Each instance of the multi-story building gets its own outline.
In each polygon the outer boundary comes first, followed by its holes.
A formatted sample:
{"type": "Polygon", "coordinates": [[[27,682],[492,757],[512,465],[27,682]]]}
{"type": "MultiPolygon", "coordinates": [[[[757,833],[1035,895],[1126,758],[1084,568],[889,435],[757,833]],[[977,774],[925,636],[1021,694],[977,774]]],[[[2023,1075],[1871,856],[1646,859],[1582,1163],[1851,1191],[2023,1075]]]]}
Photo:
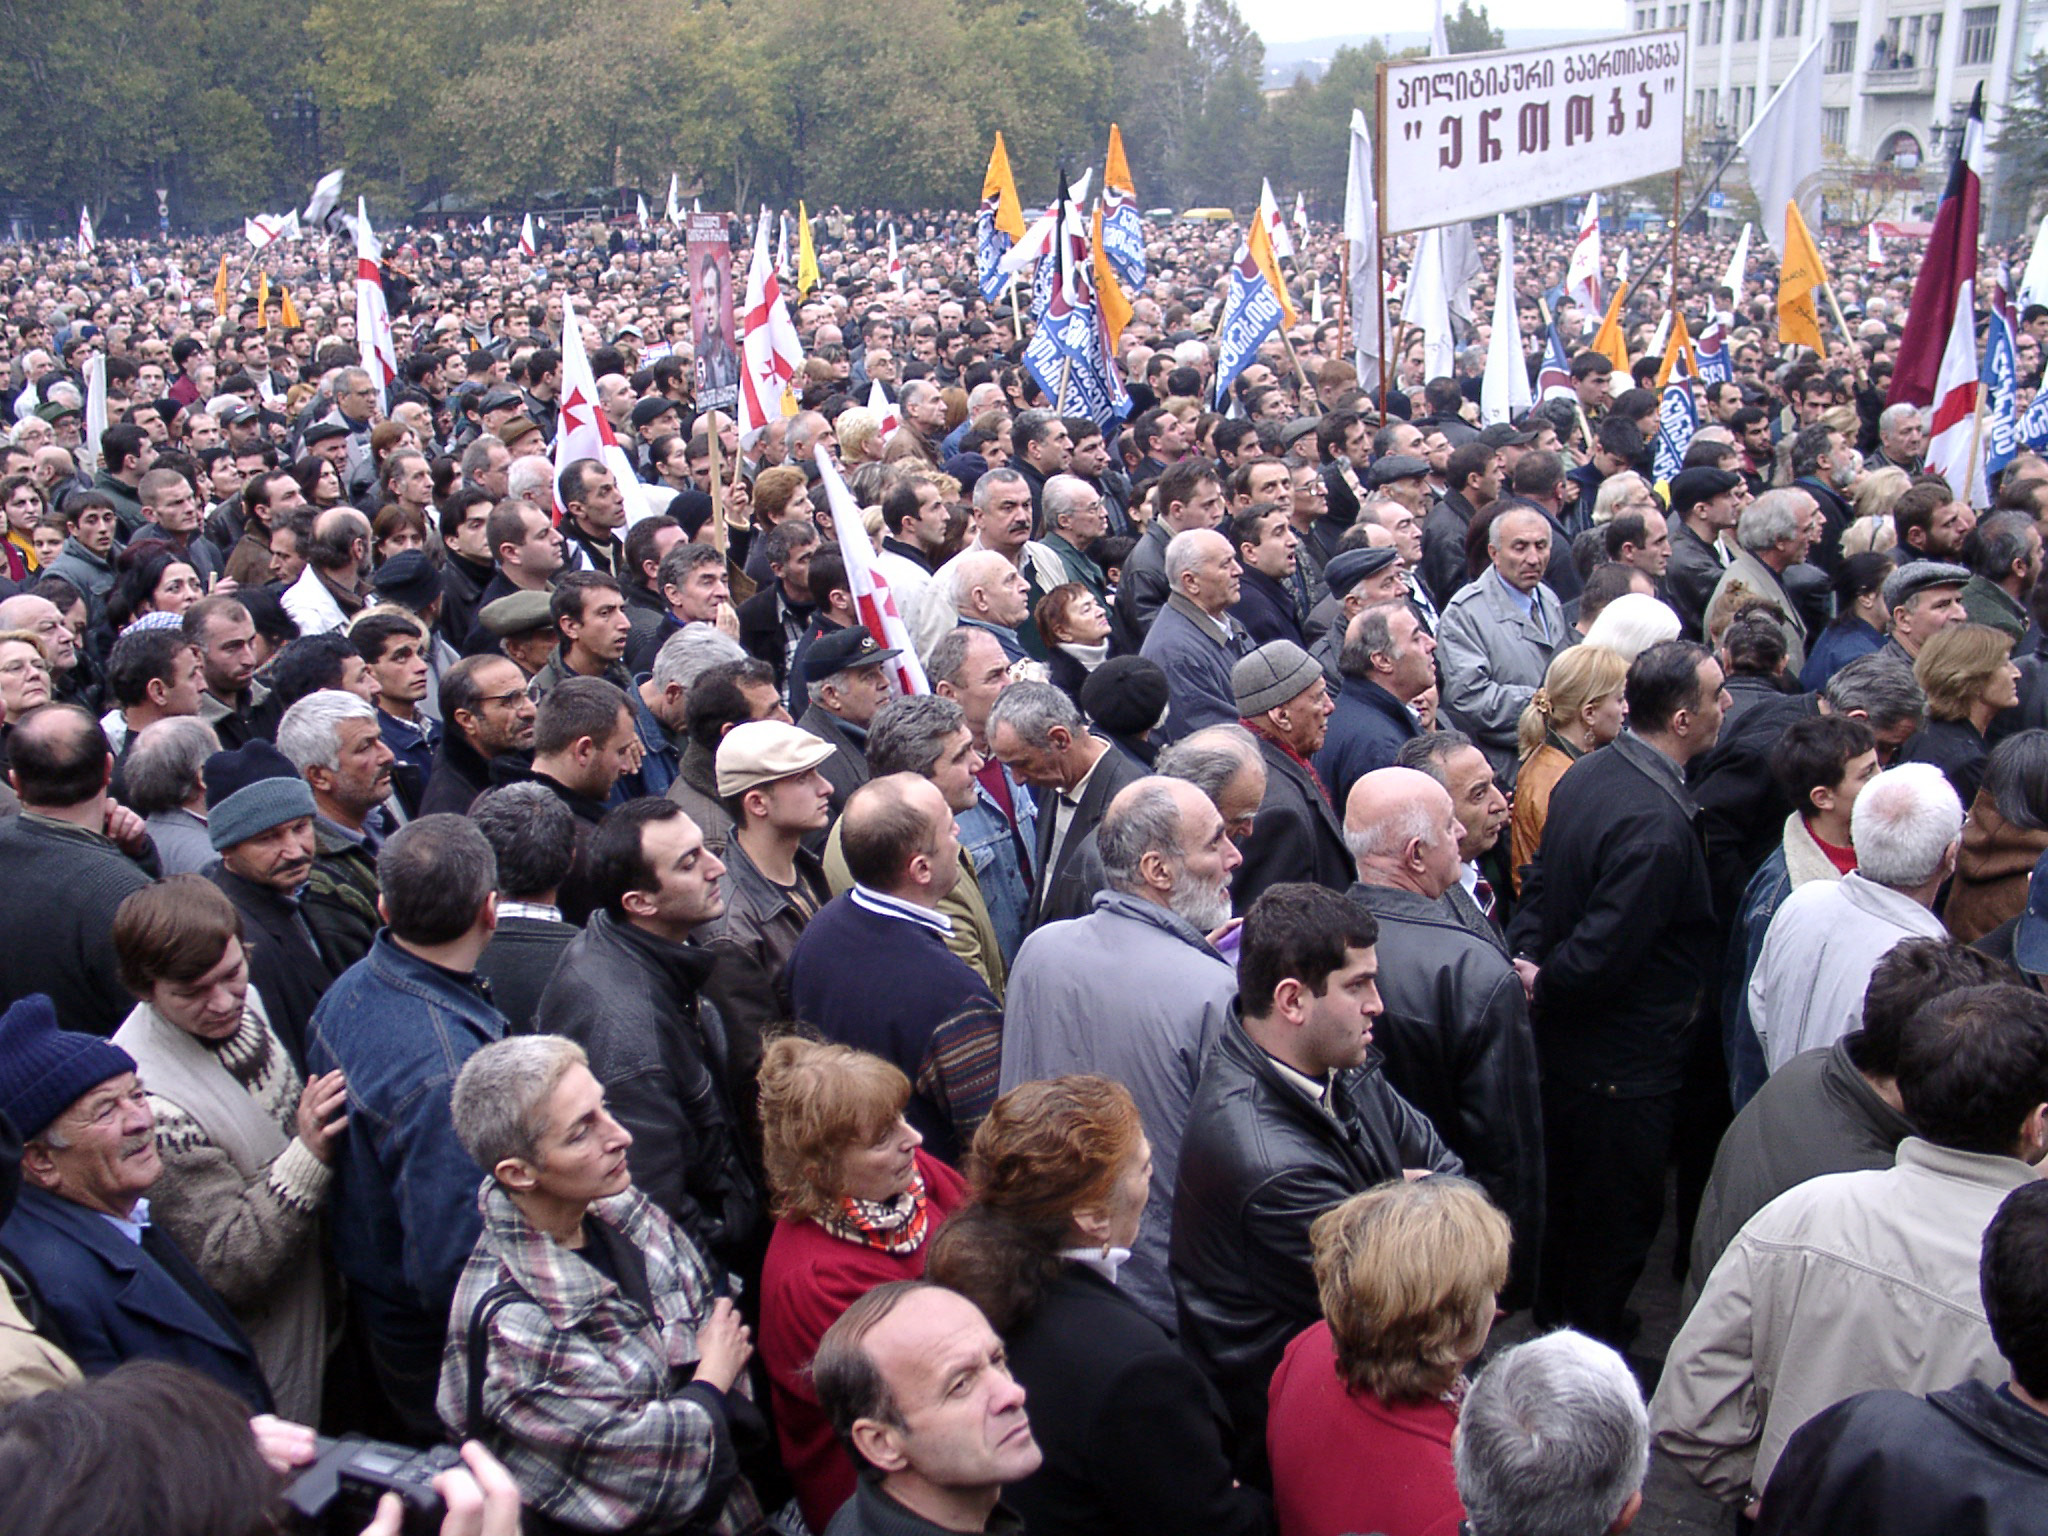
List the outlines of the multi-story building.
{"type": "MultiPolygon", "coordinates": [[[[1938,192],[1959,123],[1978,84],[1984,87],[1990,132],[1995,136],[2015,71],[2048,36],[2048,0],[1660,0],[1629,7],[1634,30],[1684,27],[1691,40],[1690,122],[1703,132],[1739,137],[1817,36],[1823,49],[1822,138],[1856,162],[1920,174],[1938,192]]],[[[1994,156],[1987,155],[1986,192],[1990,229],[2025,215],[1998,206],[1994,156]]]]}

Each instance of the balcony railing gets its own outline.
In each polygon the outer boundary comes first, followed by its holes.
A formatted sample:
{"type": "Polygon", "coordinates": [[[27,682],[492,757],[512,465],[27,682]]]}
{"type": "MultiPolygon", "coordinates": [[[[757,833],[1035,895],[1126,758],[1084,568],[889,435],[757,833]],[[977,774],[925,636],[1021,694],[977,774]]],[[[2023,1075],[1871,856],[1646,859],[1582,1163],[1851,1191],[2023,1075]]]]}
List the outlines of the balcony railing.
{"type": "Polygon", "coordinates": [[[1934,89],[1935,71],[1930,65],[1911,68],[1871,68],[1865,72],[1863,94],[1875,96],[1898,96],[1931,95],[1934,89]]]}

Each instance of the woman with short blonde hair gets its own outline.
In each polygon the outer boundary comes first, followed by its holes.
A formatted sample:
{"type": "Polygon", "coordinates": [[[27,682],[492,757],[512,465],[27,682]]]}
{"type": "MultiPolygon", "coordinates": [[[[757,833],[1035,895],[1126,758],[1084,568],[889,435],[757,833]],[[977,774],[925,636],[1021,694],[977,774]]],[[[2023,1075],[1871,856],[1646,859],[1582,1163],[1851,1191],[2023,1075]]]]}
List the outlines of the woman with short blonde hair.
{"type": "Polygon", "coordinates": [[[770,1239],[761,1282],[761,1355],[768,1375],[782,1457],[810,1529],[821,1532],[855,1487],[855,1470],[818,1402],[809,1369],[823,1334],[854,1300],[879,1284],[922,1277],[931,1237],[967,1196],[959,1174],[921,1150],[922,1137],[903,1118],[912,1087],[899,1068],[877,1056],[839,1045],[785,1035],[768,1043],[759,1077],[763,1162],[777,1223],[770,1239]]]}
{"type": "Polygon", "coordinates": [[[2019,669],[2010,659],[2012,640],[2005,632],[1986,625],[1965,623],[1938,630],[1926,643],[1915,663],[1914,676],[1926,696],[1927,724],[1898,751],[1893,763],[1924,762],[1939,766],[1965,808],[1972,804],[1989,759],[1988,728],[1999,712],[2017,706],[2019,669]]]}
{"type": "Polygon", "coordinates": [[[1451,1457],[1463,1371],[1483,1348],[1497,1314],[1496,1297],[1508,1278],[1510,1223],[1477,1185],[1460,1177],[1440,1176],[1383,1184],[1350,1198],[1318,1218],[1309,1231],[1323,1319],[1291,1341],[1271,1384],[1268,1435],[1280,1536],[1336,1536],[1364,1530],[1399,1536],[1456,1528],[1462,1515],[1451,1457]]]}

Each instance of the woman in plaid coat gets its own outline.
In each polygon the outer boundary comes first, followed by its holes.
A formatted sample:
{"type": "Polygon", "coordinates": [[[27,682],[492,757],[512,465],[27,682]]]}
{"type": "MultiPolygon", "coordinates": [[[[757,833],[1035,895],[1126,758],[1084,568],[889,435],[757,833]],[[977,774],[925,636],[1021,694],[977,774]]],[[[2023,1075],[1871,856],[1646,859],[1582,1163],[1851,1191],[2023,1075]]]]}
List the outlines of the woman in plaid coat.
{"type": "Polygon", "coordinates": [[[567,1530],[743,1533],[760,1527],[758,1503],[740,1471],[735,1439],[763,1432],[743,1382],[752,1342],[730,1300],[715,1297],[707,1264],[678,1227],[631,1186],[625,1155],[632,1138],[609,1114],[580,1047],[557,1036],[523,1036],[492,1044],[467,1062],[453,1092],[453,1119],[462,1144],[490,1175],[479,1192],[484,1229],[455,1294],[438,1398],[440,1416],[456,1437],[477,1437],[499,1454],[519,1485],[528,1510],[567,1530]]]}

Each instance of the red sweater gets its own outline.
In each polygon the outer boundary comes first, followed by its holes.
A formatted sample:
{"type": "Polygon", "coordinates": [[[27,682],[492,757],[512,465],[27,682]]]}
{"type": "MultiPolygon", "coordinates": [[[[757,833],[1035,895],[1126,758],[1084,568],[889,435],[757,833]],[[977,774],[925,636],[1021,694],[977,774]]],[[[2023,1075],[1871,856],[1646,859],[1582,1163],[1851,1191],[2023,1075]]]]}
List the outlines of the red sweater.
{"type": "Polygon", "coordinates": [[[812,1220],[781,1220],[774,1227],[763,1270],[759,1348],[770,1380],[772,1404],[784,1464],[793,1482],[806,1524],[822,1533],[835,1512],[854,1492],[857,1474],[818,1403],[808,1371],[823,1334],[856,1299],[880,1283],[922,1277],[930,1233],[968,1198],[965,1183],[949,1166],[920,1150],[914,1155],[924,1179],[932,1217],[925,1246],[912,1254],[891,1254],[836,1238],[812,1220]]]}
{"type": "Polygon", "coordinates": [[[1457,1536],[1464,1513],[1456,1491],[1451,1448],[1457,1413],[1444,1400],[1390,1406],[1369,1394],[1350,1391],[1337,1373],[1333,1340],[1327,1323],[1319,1321],[1290,1342],[1270,1385],[1268,1437],[1279,1536],[1338,1536],[1365,1530],[1389,1536],[1457,1536]]]}

